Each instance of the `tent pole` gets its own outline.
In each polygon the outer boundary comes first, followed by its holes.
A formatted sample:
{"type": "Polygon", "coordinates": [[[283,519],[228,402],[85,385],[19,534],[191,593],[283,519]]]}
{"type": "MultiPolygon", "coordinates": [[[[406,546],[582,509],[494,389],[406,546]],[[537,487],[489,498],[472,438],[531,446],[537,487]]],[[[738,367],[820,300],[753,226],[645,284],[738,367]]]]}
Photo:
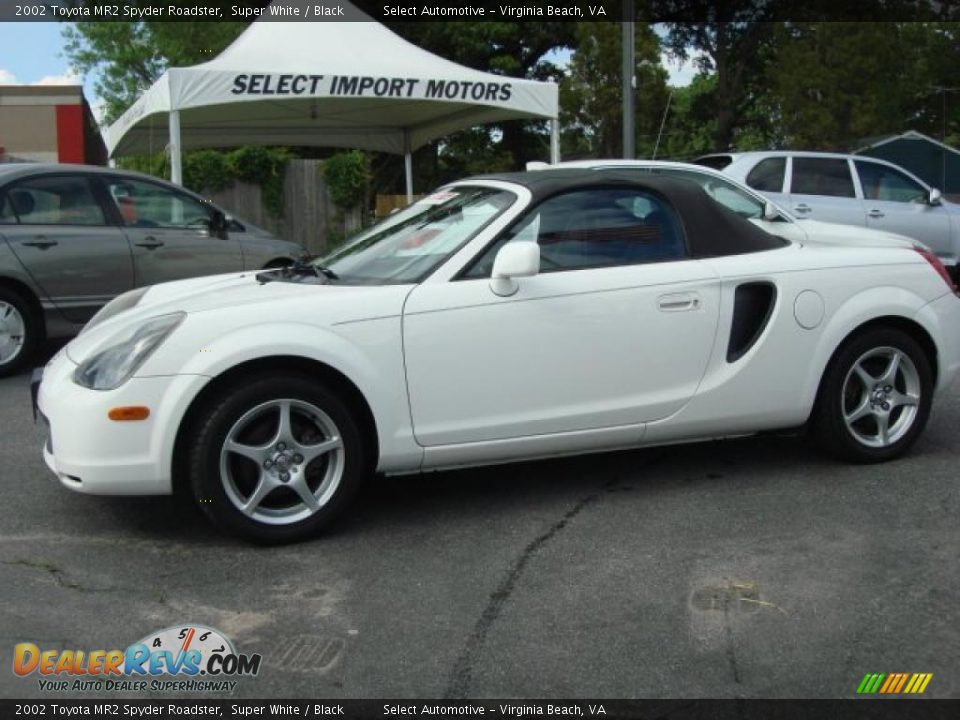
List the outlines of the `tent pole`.
{"type": "Polygon", "coordinates": [[[412,167],[412,154],[408,151],[404,156],[405,173],[406,195],[407,203],[411,204],[413,200],[413,190],[412,167]]]}
{"type": "Polygon", "coordinates": [[[412,155],[410,135],[410,130],[404,130],[404,158],[405,178],[407,203],[412,205],[413,199],[413,184],[412,161],[412,155]]]}
{"type": "Polygon", "coordinates": [[[553,164],[559,163],[561,158],[560,155],[559,120],[558,118],[552,118],[550,122],[551,126],[550,155],[550,163],[553,164]]]}
{"type": "Polygon", "coordinates": [[[180,118],[178,110],[171,110],[169,116],[169,147],[171,171],[171,182],[179,185],[183,185],[182,176],[181,137],[180,118]]]}

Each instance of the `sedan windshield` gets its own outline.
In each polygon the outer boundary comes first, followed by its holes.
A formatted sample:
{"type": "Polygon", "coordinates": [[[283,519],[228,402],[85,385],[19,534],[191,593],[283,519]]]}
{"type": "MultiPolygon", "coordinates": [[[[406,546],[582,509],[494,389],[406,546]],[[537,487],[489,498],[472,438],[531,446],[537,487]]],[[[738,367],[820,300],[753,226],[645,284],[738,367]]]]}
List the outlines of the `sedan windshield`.
{"type": "Polygon", "coordinates": [[[316,261],[317,265],[334,274],[339,284],[399,284],[420,282],[463,246],[478,232],[514,203],[518,196],[510,192],[494,188],[458,186],[436,192],[368,229],[328,255],[316,261]]]}

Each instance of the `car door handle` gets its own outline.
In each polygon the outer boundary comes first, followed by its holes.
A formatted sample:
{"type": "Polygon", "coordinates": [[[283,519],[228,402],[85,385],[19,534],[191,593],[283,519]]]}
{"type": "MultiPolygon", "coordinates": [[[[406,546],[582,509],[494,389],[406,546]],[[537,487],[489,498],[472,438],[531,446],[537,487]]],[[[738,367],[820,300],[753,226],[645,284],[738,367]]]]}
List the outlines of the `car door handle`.
{"type": "Polygon", "coordinates": [[[808,213],[812,211],[812,208],[806,204],[801,203],[794,207],[794,211],[800,213],[808,213]]]}
{"type": "Polygon", "coordinates": [[[58,242],[54,240],[50,240],[45,236],[37,236],[35,240],[29,241],[25,241],[21,243],[24,246],[35,247],[41,250],[46,250],[51,247],[58,245],[58,242]]]}
{"type": "Polygon", "coordinates": [[[657,303],[658,309],[664,312],[674,312],[695,310],[700,307],[701,301],[699,295],[695,293],[678,293],[659,296],[657,303]]]}
{"type": "Polygon", "coordinates": [[[136,246],[145,248],[149,250],[153,250],[164,245],[164,242],[156,240],[156,238],[150,236],[145,238],[143,242],[134,243],[136,246]]]}
{"type": "Polygon", "coordinates": [[[881,210],[877,209],[872,209],[868,212],[868,216],[872,218],[881,218],[885,216],[885,215],[881,210]]]}

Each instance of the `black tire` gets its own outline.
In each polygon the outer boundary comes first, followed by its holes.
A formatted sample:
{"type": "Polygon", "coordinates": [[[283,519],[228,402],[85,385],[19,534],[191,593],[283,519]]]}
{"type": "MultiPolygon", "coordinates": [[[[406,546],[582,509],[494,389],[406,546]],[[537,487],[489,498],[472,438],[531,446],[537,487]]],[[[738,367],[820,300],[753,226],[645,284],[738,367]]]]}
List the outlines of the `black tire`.
{"type": "Polygon", "coordinates": [[[839,458],[858,463],[874,463],[887,461],[902,455],[912,446],[924,429],[930,414],[933,392],[933,375],[930,359],[917,341],[907,333],[895,328],[878,326],[859,333],[848,339],[834,355],[823,376],[811,422],[813,433],[823,447],[839,458]],[[894,351],[902,355],[892,385],[880,384],[880,379],[890,366],[894,351]],[[919,395],[915,405],[900,405],[900,400],[908,394],[919,395]],[[881,422],[884,415],[889,426],[889,443],[882,439],[881,422]],[[874,384],[870,385],[857,371],[857,365],[866,370],[874,384]],[[864,414],[862,419],[849,423],[845,419],[857,417],[859,408],[864,414]],[[891,395],[883,395],[886,388],[892,388],[891,395]],[[906,386],[908,373],[912,390],[906,386]],[[878,364],[888,363],[876,370],[878,364]],[[902,418],[903,426],[896,428],[902,418]]]}
{"type": "Polygon", "coordinates": [[[368,473],[364,439],[353,414],[339,396],[305,376],[289,374],[282,377],[257,379],[222,393],[211,401],[194,426],[195,437],[188,452],[188,474],[194,499],[202,511],[222,530],[253,542],[264,544],[290,543],[312,537],[342,514],[368,473]],[[282,428],[273,429],[282,413],[281,406],[288,400],[295,404],[290,411],[292,440],[284,450],[278,450],[282,428]],[[299,444],[307,439],[329,440],[337,435],[343,446],[312,461],[304,458],[311,446],[320,447],[317,443],[299,444]],[[229,435],[241,442],[246,450],[270,449],[263,462],[223,449],[229,435]],[[274,486],[248,515],[237,505],[252,500],[256,487],[265,479],[274,486]],[[302,477],[311,493],[320,495],[319,507],[311,511],[295,488],[302,477]],[[330,494],[321,490],[323,480],[339,474],[339,481],[328,486],[330,494]],[[298,519],[294,509],[284,509],[288,504],[310,514],[298,519]],[[268,513],[289,513],[288,517],[269,517],[268,513]],[[277,420],[273,419],[271,403],[277,405],[277,420]],[[263,463],[271,460],[271,468],[265,471],[263,463]],[[328,432],[331,422],[337,433],[328,432]],[[299,448],[305,455],[294,454],[299,448]],[[312,439],[303,433],[314,433],[312,439]],[[285,472],[288,480],[280,480],[285,472]]]}
{"type": "Polygon", "coordinates": [[[0,377],[5,377],[16,373],[24,367],[33,357],[42,335],[42,323],[32,303],[18,291],[0,286],[0,377]],[[7,322],[17,322],[16,317],[23,323],[22,343],[17,351],[8,356],[4,351],[3,343],[8,339],[7,322]]]}

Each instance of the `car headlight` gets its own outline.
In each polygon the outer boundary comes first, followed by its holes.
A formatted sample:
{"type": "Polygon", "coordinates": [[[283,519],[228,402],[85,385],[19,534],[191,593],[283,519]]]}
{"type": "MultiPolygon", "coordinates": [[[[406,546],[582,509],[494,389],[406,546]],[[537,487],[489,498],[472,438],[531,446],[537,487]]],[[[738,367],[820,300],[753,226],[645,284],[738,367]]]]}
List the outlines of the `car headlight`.
{"type": "Polygon", "coordinates": [[[133,374],[187,316],[181,312],[153,318],[137,328],[132,333],[81,363],[74,372],[73,378],[76,383],[87,388],[97,390],[112,390],[126,382],[133,374]]]}
{"type": "Polygon", "coordinates": [[[136,306],[150,287],[143,287],[119,295],[104,306],[89,320],[79,334],[82,334],[98,324],[116,315],[121,312],[136,306]]]}

